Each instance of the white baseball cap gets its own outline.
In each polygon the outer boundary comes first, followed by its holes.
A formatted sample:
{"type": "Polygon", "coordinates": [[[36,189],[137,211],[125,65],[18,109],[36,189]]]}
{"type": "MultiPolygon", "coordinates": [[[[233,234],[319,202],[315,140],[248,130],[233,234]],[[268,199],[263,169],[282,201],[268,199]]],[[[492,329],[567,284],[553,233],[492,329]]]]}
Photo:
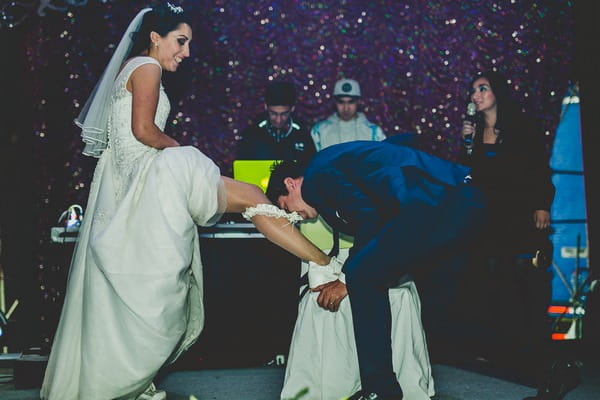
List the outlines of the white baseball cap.
{"type": "Polygon", "coordinates": [[[334,87],[333,96],[339,96],[360,97],[361,95],[361,91],[358,82],[352,79],[341,79],[336,82],[334,87]]]}

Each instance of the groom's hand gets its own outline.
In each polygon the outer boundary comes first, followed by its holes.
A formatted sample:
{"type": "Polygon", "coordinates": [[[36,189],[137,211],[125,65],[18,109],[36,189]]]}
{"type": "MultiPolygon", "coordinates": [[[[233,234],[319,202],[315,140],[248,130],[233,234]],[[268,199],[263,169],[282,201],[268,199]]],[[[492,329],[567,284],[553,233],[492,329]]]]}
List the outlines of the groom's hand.
{"type": "Polygon", "coordinates": [[[317,301],[320,307],[332,311],[337,311],[341,302],[348,294],[347,289],[345,284],[339,280],[335,280],[318,286],[310,290],[314,292],[320,292],[317,301]]]}

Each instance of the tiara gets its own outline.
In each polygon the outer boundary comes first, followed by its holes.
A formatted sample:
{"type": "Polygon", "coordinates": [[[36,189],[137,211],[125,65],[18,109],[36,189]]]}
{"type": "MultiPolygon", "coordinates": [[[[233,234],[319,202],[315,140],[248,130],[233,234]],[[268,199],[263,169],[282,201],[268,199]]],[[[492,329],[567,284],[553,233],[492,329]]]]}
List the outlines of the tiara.
{"type": "Polygon", "coordinates": [[[166,3],[170,11],[176,14],[177,14],[183,13],[184,9],[180,6],[176,6],[172,4],[169,2],[166,3]]]}

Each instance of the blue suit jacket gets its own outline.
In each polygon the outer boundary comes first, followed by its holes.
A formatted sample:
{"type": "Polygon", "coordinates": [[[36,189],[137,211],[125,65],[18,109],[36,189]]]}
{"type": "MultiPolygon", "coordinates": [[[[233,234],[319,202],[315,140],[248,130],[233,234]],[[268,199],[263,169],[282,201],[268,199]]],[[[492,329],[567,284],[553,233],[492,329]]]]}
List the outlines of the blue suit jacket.
{"type": "Polygon", "coordinates": [[[392,138],[381,142],[367,141],[355,141],[338,144],[317,152],[305,170],[302,191],[303,198],[310,205],[336,230],[355,236],[355,246],[371,236],[389,220],[403,210],[409,211],[411,206],[417,204],[435,206],[440,202],[450,188],[464,184],[465,178],[470,172],[469,168],[399,144],[392,138]]]}

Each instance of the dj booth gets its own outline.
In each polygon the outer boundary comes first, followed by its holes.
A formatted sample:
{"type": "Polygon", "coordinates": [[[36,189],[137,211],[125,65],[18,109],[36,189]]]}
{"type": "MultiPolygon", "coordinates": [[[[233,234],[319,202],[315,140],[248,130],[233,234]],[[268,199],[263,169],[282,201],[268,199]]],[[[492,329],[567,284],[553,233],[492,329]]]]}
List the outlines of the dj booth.
{"type": "Polygon", "coordinates": [[[250,223],[233,216],[211,227],[199,228],[201,256],[203,264],[204,286],[205,328],[197,342],[176,362],[185,368],[223,368],[282,364],[287,356],[297,312],[299,280],[301,263],[299,259],[269,241],[250,223]]]}

